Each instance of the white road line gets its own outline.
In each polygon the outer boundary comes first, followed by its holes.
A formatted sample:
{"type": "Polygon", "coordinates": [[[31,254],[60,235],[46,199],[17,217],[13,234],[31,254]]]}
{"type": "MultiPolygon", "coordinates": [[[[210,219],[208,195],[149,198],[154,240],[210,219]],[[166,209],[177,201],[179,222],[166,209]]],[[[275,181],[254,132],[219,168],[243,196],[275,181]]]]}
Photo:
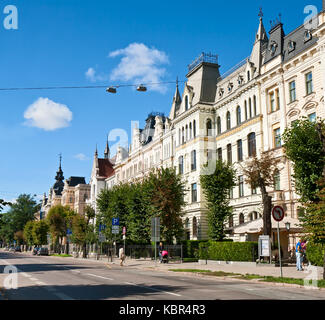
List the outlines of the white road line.
{"type": "Polygon", "coordinates": [[[150,287],[145,286],[132,283],[128,282],[124,282],[127,284],[140,287],[144,288],[158,292],[160,292],[171,295],[178,296],[180,297],[181,295],[174,293],[170,292],[157,289],[150,287]]]}
{"type": "Polygon", "coordinates": [[[101,276],[93,274],[88,273],[85,275],[88,275],[100,278],[104,279],[111,280],[113,281],[114,279],[101,276]]]}
{"type": "Polygon", "coordinates": [[[47,286],[46,285],[45,283],[40,281],[36,281],[36,284],[43,286],[47,286]]]}

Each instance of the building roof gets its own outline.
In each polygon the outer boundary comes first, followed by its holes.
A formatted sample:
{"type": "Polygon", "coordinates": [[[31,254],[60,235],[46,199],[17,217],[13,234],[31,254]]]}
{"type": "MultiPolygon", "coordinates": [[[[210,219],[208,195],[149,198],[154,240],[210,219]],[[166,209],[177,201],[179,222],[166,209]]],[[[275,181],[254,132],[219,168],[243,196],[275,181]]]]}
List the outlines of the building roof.
{"type": "Polygon", "coordinates": [[[70,178],[66,180],[68,185],[68,186],[73,187],[74,187],[80,184],[86,184],[85,177],[77,177],[71,176],[70,178]]]}
{"type": "Polygon", "coordinates": [[[98,162],[98,170],[99,168],[98,174],[100,177],[104,177],[107,178],[113,175],[114,175],[114,169],[112,163],[107,159],[100,159],[99,157],[98,162]]]}

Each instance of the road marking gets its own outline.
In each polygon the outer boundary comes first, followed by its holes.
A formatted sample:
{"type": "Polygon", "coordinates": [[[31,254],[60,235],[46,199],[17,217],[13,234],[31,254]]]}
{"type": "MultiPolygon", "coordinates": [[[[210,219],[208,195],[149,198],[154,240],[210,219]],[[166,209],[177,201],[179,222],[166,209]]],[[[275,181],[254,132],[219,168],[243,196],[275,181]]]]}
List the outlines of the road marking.
{"type": "Polygon", "coordinates": [[[171,295],[178,296],[180,297],[181,295],[174,293],[170,292],[157,289],[150,287],[145,286],[132,283],[128,282],[124,282],[127,284],[140,287],[144,288],[158,292],[160,292],[171,295]]]}
{"type": "Polygon", "coordinates": [[[36,278],[32,278],[31,276],[30,280],[34,281],[38,281],[38,279],[36,278]]]}
{"type": "Polygon", "coordinates": [[[114,279],[101,276],[93,274],[88,273],[85,275],[88,275],[100,278],[104,279],[111,280],[113,281],[114,279]]]}
{"type": "Polygon", "coordinates": [[[46,286],[46,284],[45,283],[40,281],[36,281],[37,284],[42,286],[46,286]]]}

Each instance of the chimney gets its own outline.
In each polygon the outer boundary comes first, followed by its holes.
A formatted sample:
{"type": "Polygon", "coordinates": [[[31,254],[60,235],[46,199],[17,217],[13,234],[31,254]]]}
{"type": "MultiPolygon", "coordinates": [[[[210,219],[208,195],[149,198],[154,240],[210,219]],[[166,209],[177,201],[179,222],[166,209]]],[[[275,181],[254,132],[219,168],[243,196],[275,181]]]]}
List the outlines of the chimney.
{"type": "Polygon", "coordinates": [[[325,8],[325,0],[323,0],[322,2],[323,6],[322,4],[322,9],[324,12],[325,8]]]}

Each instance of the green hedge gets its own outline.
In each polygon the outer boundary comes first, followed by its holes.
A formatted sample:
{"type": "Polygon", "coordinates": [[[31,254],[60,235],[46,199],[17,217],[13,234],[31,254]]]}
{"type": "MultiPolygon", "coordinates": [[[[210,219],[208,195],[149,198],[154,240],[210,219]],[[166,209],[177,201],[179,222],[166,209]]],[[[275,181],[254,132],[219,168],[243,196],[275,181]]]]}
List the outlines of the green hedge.
{"type": "Polygon", "coordinates": [[[320,266],[322,267],[324,263],[324,255],[325,245],[319,244],[314,244],[309,242],[307,245],[306,253],[307,259],[312,265],[316,266],[320,266]]]}
{"type": "Polygon", "coordinates": [[[258,242],[223,242],[209,241],[209,242],[200,244],[199,255],[200,259],[204,260],[231,261],[240,261],[255,262],[258,256],[258,242]]]}
{"type": "Polygon", "coordinates": [[[199,246],[201,243],[206,244],[207,242],[207,240],[185,240],[181,242],[181,245],[183,245],[183,258],[193,258],[198,259],[199,257],[199,246]]]}

